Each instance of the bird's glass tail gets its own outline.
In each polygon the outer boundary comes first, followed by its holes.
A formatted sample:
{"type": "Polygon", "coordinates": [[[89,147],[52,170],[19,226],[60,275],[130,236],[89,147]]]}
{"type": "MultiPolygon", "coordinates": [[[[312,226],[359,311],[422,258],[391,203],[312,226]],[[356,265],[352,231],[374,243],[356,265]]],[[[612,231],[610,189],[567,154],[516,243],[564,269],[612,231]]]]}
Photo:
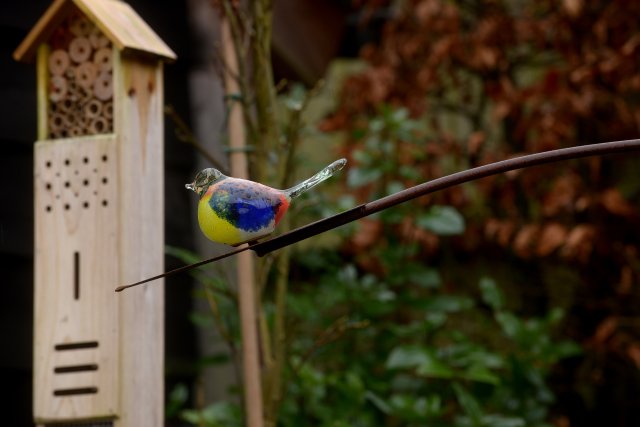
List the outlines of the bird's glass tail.
{"type": "Polygon", "coordinates": [[[332,163],[308,179],[290,188],[283,191],[288,198],[293,199],[297,197],[309,189],[332,176],[336,172],[342,169],[348,161],[343,158],[332,163]]]}

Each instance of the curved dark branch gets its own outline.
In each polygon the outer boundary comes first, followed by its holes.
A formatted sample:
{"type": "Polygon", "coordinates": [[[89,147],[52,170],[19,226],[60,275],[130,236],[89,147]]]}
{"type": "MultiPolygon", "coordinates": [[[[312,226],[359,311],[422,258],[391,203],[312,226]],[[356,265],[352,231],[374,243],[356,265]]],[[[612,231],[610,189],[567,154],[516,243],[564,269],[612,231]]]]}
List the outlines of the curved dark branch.
{"type": "Polygon", "coordinates": [[[561,161],[592,156],[616,154],[640,150],[640,139],[610,142],[553,150],[519,157],[489,164],[470,169],[432,180],[368,203],[364,204],[330,217],[311,223],[270,239],[234,250],[220,256],[182,267],[154,277],[133,284],[117,287],[118,291],[163,277],[188,270],[231,256],[249,249],[254,250],[259,257],[274,251],[378,212],[425,195],[461,184],[501,173],[561,161]]]}

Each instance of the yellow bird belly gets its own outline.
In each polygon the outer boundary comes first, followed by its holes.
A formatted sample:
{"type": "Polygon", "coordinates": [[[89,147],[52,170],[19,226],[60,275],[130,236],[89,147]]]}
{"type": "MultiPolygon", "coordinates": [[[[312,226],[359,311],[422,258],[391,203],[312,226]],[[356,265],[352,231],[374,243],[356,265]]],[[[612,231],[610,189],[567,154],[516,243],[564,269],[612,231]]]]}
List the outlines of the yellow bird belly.
{"type": "Polygon", "coordinates": [[[220,218],[208,205],[208,198],[200,200],[198,207],[198,221],[201,230],[210,240],[231,245],[236,245],[242,242],[242,238],[241,231],[228,222],[220,218]]]}

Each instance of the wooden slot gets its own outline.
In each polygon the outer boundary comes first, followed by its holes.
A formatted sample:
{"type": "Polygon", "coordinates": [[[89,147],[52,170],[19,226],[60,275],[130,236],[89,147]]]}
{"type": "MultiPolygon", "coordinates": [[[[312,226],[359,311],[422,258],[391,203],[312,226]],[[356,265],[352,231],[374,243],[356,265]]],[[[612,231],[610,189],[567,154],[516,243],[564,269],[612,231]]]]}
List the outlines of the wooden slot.
{"type": "Polygon", "coordinates": [[[71,373],[79,372],[94,371],[98,370],[98,364],[85,364],[83,365],[79,365],[59,366],[54,368],[54,373],[58,374],[71,373]]]}
{"type": "Polygon", "coordinates": [[[76,395],[91,394],[95,394],[99,391],[97,387],[79,387],[81,388],[62,389],[54,390],[53,393],[54,396],[69,396],[76,395]]]}
{"type": "Polygon", "coordinates": [[[53,348],[57,351],[77,350],[84,349],[97,348],[99,345],[98,341],[87,341],[85,342],[78,342],[72,343],[56,344],[53,348]]]}
{"type": "Polygon", "coordinates": [[[79,300],[80,296],[80,255],[78,251],[74,252],[74,298],[75,300],[79,300]]]}

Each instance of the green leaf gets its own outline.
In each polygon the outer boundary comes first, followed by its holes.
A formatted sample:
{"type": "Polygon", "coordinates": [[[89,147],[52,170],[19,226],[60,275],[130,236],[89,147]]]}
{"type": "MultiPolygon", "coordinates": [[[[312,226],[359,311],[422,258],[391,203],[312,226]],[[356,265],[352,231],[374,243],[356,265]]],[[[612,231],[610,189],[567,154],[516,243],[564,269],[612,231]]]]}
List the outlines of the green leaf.
{"type": "Polygon", "coordinates": [[[388,404],[379,396],[371,391],[367,390],[365,393],[365,399],[370,401],[375,407],[385,414],[390,414],[392,410],[389,404],[388,404]]]}
{"type": "Polygon", "coordinates": [[[504,302],[504,298],[502,293],[493,279],[487,277],[483,277],[480,281],[479,286],[481,290],[482,294],[482,298],[485,303],[495,310],[499,310],[503,308],[504,302]]]}
{"type": "Polygon", "coordinates": [[[347,182],[348,186],[352,188],[356,188],[364,186],[370,184],[379,180],[382,175],[382,171],[377,169],[353,168],[348,171],[347,182]]]}
{"type": "Polygon", "coordinates": [[[501,382],[501,381],[499,376],[492,372],[485,366],[472,366],[467,368],[461,376],[462,378],[481,383],[484,383],[498,386],[501,382]]]}
{"type": "Polygon", "coordinates": [[[482,425],[482,421],[483,413],[480,405],[472,394],[471,394],[460,385],[461,384],[454,383],[453,386],[458,402],[465,413],[471,420],[474,427],[478,427],[482,425]]]}
{"type": "Polygon", "coordinates": [[[210,315],[198,312],[190,312],[189,317],[190,321],[197,326],[202,327],[208,327],[212,326],[214,322],[212,317],[210,315]]]}
{"type": "Polygon", "coordinates": [[[454,208],[450,206],[445,206],[437,205],[431,207],[428,212],[422,214],[417,217],[416,222],[417,225],[436,234],[445,236],[454,235],[458,235],[464,232],[465,228],[465,221],[461,214],[454,208]]]}
{"type": "Polygon", "coordinates": [[[473,307],[473,300],[470,298],[452,295],[438,295],[426,299],[421,306],[423,310],[438,312],[457,312],[469,309],[473,307]]]}
{"type": "Polygon", "coordinates": [[[166,406],[165,413],[167,418],[170,418],[177,414],[186,402],[188,398],[188,389],[186,385],[182,383],[179,383],[172,389],[168,397],[168,401],[166,406]]]}
{"type": "Polygon", "coordinates": [[[417,367],[416,373],[425,377],[442,378],[446,379],[455,377],[455,372],[451,368],[431,354],[427,354],[427,358],[417,367]]]}
{"type": "Polygon", "coordinates": [[[494,315],[497,321],[506,335],[511,338],[516,338],[522,329],[522,323],[516,316],[511,313],[505,312],[499,312],[494,315]]]}
{"type": "Polygon", "coordinates": [[[386,367],[389,369],[415,368],[425,363],[428,363],[428,355],[426,349],[416,346],[401,346],[393,349],[386,362],[386,367]]]}
{"type": "Polygon", "coordinates": [[[408,272],[407,277],[408,281],[416,284],[424,288],[431,289],[438,288],[441,284],[441,278],[438,270],[431,268],[421,268],[419,269],[413,269],[408,272]]]}

